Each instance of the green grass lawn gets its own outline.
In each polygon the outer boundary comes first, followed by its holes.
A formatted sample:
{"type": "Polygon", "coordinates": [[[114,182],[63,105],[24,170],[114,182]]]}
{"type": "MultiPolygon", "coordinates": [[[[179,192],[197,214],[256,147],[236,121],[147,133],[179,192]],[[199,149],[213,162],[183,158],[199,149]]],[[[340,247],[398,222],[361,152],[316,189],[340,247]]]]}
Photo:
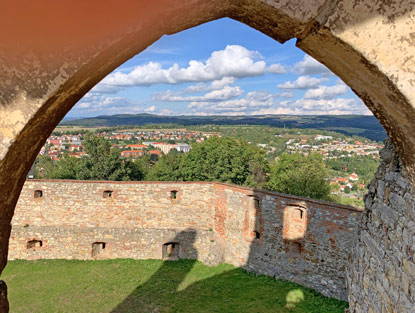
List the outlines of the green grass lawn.
{"type": "Polygon", "coordinates": [[[215,267],[209,267],[193,260],[181,260],[176,262],[155,260],[140,260],[119,259],[118,260],[88,261],[49,260],[29,261],[9,261],[1,277],[8,284],[11,313],[39,312],[43,313],[54,312],[88,313],[99,312],[125,313],[130,312],[207,312],[219,312],[230,313],[234,312],[265,313],[274,312],[323,313],[334,312],[343,313],[348,303],[324,297],[316,292],[293,283],[264,276],[257,276],[227,264],[223,264],[215,267]]]}

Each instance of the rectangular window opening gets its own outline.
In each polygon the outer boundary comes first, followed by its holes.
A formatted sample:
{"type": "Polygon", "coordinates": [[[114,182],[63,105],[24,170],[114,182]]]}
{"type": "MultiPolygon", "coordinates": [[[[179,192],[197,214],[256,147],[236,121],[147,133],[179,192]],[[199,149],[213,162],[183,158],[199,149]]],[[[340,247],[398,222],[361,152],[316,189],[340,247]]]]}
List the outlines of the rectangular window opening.
{"type": "Polygon", "coordinates": [[[103,198],[111,198],[113,195],[113,191],[111,190],[105,190],[103,193],[103,198]]]}
{"type": "Polygon", "coordinates": [[[34,193],[34,198],[42,198],[43,196],[43,191],[41,190],[35,190],[34,193]]]}
{"type": "Polygon", "coordinates": [[[291,254],[301,254],[302,250],[302,244],[299,242],[288,242],[287,245],[287,252],[289,252],[291,254]]]}
{"type": "Polygon", "coordinates": [[[176,199],[177,199],[177,195],[178,191],[174,190],[173,189],[170,193],[170,199],[173,199],[171,200],[176,199]]]}
{"type": "Polygon", "coordinates": [[[164,244],[163,243],[162,252],[162,256],[163,260],[177,260],[179,259],[180,243],[174,242],[169,242],[164,244]]]}
{"type": "Polygon", "coordinates": [[[254,195],[248,195],[249,198],[252,199],[253,207],[256,209],[260,209],[261,207],[261,202],[259,198],[258,198],[254,195]]]}
{"type": "Polygon", "coordinates": [[[43,242],[40,240],[32,240],[27,242],[27,249],[32,249],[39,248],[43,246],[43,242]]]}
{"type": "Polygon", "coordinates": [[[106,247],[106,243],[104,242],[94,242],[92,245],[92,254],[91,252],[92,257],[94,257],[104,252],[104,251],[106,247]]]}

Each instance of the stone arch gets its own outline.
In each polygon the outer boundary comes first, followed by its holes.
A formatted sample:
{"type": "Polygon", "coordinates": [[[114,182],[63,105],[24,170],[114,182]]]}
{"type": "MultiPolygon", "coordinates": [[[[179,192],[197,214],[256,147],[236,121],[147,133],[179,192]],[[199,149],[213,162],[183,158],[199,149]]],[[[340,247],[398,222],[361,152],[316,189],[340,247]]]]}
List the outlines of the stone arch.
{"type": "Polygon", "coordinates": [[[380,121],[395,145],[410,178],[415,178],[415,98],[413,91],[415,64],[414,14],[415,4],[401,1],[345,0],[200,0],[124,1],[122,6],[114,0],[103,1],[63,1],[45,0],[33,2],[25,0],[7,0],[0,14],[0,28],[7,30],[0,33],[0,161],[0,184],[4,187],[0,199],[0,273],[6,264],[8,239],[10,234],[10,220],[26,175],[39,150],[50,133],[64,116],[81,97],[111,71],[164,35],[178,32],[218,18],[229,17],[247,24],[282,43],[291,38],[297,38],[297,46],[328,67],[351,87],[380,121]]]}

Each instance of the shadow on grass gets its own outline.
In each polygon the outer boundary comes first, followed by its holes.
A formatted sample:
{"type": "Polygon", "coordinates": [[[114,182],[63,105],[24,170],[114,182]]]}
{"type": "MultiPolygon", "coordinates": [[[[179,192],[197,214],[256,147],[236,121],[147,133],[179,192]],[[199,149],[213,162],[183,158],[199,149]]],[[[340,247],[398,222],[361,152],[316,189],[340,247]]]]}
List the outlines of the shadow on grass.
{"type": "MultiPolygon", "coordinates": [[[[160,309],[169,307],[169,303],[177,296],[177,290],[187,274],[191,271],[196,261],[193,258],[179,262],[173,261],[165,261],[155,274],[147,281],[138,287],[120,304],[111,312],[115,313],[138,312],[165,312],[165,310],[160,309]]],[[[185,238],[187,242],[186,255],[191,255],[197,258],[197,250],[193,247],[196,237],[196,231],[192,229],[188,229],[179,233],[172,242],[179,242],[185,238]]]]}
{"type": "Polygon", "coordinates": [[[314,291],[290,282],[274,279],[263,275],[257,276],[240,268],[228,271],[190,284],[183,290],[179,290],[181,281],[192,269],[194,265],[199,263],[192,260],[180,260],[178,261],[166,261],[158,271],[145,283],[139,286],[121,303],[115,308],[110,313],[123,313],[144,312],[148,313],[159,312],[221,312],[225,313],[240,312],[255,313],[287,312],[310,313],[343,313],[347,303],[334,299],[326,298],[314,291]]]}
{"type": "MultiPolygon", "coordinates": [[[[203,266],[203,280],[196,274],[192,274],[193,267],[199,267],[194,271],[199,273],[202,264],[196,260],[182,259],[178,261],[165,261],[153,276],[137,288],[110,312],[113,313],[130,313],[141,312],[149,313],[180,312],[222,312],[227,313],[238,312],[260,313],[283,312],[314,313],[343,313],[347,303],[333,299],[326,298],[314,291],[286,281],[278,280],[262,275],[257,276],[240,268],[221,271],[219,275],[213,268],[203,266]]],[[[178,234],[174,241],[184,237],[194,241],[196,233],[192,230],[187,230],[178,234]]],[[[187,250],[195,249],[188,241],[187,250]]],[[[226,270],[231,266],[222,265],[226,270]]]]}

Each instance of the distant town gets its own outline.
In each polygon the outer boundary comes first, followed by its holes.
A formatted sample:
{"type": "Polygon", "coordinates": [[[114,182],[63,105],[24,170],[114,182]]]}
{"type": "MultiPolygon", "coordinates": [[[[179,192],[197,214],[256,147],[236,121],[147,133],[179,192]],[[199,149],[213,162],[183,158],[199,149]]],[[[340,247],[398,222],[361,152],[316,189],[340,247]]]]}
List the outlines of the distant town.
{"type": "Polygon", "coordinates": [[[278,160],[280,153],[299,153],[306,156],[312,153],[318,153],[322,155],[327,165],[332,168],[330,180],[334,194],[342,194],[349,198],[362,199],[363,193],[369,180],[373,174],[370,170],[366,170],[365,165],[355,166],[360,162],[370,162],[370,168],[375,169],[379,160],[379,151],[382,147],[381,143],[360,137],[350,137],[338,133],[314,130],[302,129],[284,131],[280,128],[262,128],[238,126],[221,126],[211,131],[206,131],[206,127],[202,127],[198,130],[185,128],[169,129],[146,129],[130,127],[129,129],[114,128],[112,129],[82,128],[78,130],[67,128],[57,128],[53,134],[49,137],[39,153],[42,156],[47,156],[54,162],[68,155],[77,158],[81,158],[87,155],[84,147],[83,140],[87,133],[92,131],[95,136],[99,136],[111,142],[112,148],[119,148],[120,158],[134,161],[146,155],[155,160],[175,149],[179,152],[187,153],[191,150],[194,143],[201,143],[213,136],[228,136],[251,143],[265,150],[269,160],[278,160]]]}
{"type": "MultiPolygon", "coordinates": [[[[96,133],[97,136],[100,136],[112,142],[112,147],[121,149],[121,157],[135,159],[145,154],[161,156],[161,154],[168,154],[173,148],[180,152],[186,153],[190,151],[191,147],[188,142],[202,142],[212,136],[221,136],[217,133],[208,133],[180,130],[140,130],[138,131],[105,131],[96,133]]],[[[85,131],[74,134],[51,135],[47,140],[40,152],[40,155],[48,155],[51,159],[56,161],[66,154],[79,158],[87,154],[84,150],[83,139],[86,133],[85,131]]]]}

